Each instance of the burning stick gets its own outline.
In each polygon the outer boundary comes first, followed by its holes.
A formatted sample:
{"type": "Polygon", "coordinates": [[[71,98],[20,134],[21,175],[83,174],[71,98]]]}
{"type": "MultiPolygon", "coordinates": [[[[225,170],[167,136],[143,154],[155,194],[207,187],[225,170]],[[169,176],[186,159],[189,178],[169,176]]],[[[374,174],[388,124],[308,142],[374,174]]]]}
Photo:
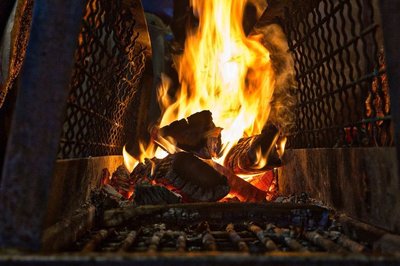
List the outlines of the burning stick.
{"type": "Polygon", "coordinates": [[[237,174],[253,174],[263,172],[267,170],[272,170],[273,168],[281,166],[281,161],[279,157],[278,151],[275,146],[279,136],[279,131],[275,126],[271,125],[263,129],[260,135],[240,139],[238,143],[233,147],[231,149],[227,155],[224,162],[224,166],[232,170],[237,174]]]}
{"type": "Polygon", "coordinates": [[[261,190],[239,177],[231,170],[217,163],[210,160],[211,161],[207,161],[213,168],[221,174],[227,177],[229,185],[231,189],[230,189],[229,193],[237,197],[240,201],[245,202],[261,202],[266,200],[267,192],[261,190]]]}
{"type": "Polygon", "coordinates": [[[221,149],[221,132],[222,128],[216,127],[213,121],[211,111],[201,111],[190,116],[186,119],[182,119],[174,122],[167,126],[163,127],[153,136],[156,141],[160,137],[166,139],[170,139],[170,137],[177,147],[188,152],[191,152],[202,158],[209,159],[213,157],[217,157],[221,149]]]}
{"type": "Polygon", "coordinates": [[[164,186],[182,195],[184,200],[189,201],[217,201],[224,197],[229,191],[228,179],[206,163],[189,153],[181,152],[178,153],[169,155],[163,159],[159,160],[155,158],[151,160],[147,159],[144,164],[139,164],[131,174],[134,179],[139,179],[145,177],[149,178],[153,182],[164,186]]]}

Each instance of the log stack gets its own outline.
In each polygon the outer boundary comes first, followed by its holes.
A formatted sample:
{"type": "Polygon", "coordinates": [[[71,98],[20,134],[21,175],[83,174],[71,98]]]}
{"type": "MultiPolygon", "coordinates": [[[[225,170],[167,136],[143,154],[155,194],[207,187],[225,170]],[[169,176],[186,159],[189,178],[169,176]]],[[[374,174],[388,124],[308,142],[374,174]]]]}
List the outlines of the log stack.
{"type": "Polygon", "coordinates": [[[271,125],[266,126],[259,135],[241,139],[229,152],[226,157],[223,165],[217,163],[212,160],[220,155],[222,147],[221,138],[222,129],[214,124],[211,111],[202,111],[158,129],[153,129],[151,133],[153,141],[170,154],[163,159],[147,158],[144,162],[137,165],[128,178],[123,174],[113,174],[117,177],[118,191],[129,186],[134,192],[132,198],[136,204],[164,204],[182,202],[208,202],[219,201],[228,195],[243,202],[262,202],[268,198],[268,192],[266,188],[260,189],[238,176],[242,174],[263,176],[265,172],[280,166],[281,162],[276,145],[280,132],[275,126],[271,125]]]}

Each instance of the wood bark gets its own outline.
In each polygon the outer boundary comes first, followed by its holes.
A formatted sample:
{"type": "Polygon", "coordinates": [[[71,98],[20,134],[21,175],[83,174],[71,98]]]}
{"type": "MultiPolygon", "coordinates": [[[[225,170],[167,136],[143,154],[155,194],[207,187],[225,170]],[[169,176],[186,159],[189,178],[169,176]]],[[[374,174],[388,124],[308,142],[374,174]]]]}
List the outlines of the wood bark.
{"type": "Polygon", "coordinates": [[[216,201],[221,199],[228,194],[230,188],[226,177],[192,154],[183,152],[169,155],[165,158],[160,160],[155,158],[151,160],[146,159],[145,163],[137,166],[131,174],[134,179],[137,180],[148,177],[154,183],[165,186],[167,188],[180,194],[185,202],[198,202],[216,201]]]}
{"type": "MultiPolygon", "coordinates": [[[[221,134],[222,128],[216,127],[213,121],[211,111],[201,111],[190,116],[186,119],[182,119],[174,122],[167,126],[161,128],[157,133],[158,137],[168,139],[172,138],[172,142],[179,148],[188,152],[191,152],[202,158],[209,159],[213,157],[217,157],[221,149],[221,134]]],[[[154,137],[157,141],[157,136],[154,137]]]]}

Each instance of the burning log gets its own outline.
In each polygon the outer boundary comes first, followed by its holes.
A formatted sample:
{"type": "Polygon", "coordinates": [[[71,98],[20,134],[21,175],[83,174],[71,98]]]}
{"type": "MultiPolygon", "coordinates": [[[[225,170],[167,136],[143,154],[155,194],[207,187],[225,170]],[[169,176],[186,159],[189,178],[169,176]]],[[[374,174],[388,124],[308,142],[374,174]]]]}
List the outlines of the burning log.
{"type": "Polygon", "coordinates": [[[224,166],[232,170],[237,174],[253,174],[263,172],[267,170],[272,170],[273,168],[281,166],[281,161],[277,149],[275,145],[279,136],[279,131],[274,125],[269,125],[268,127],[264,128],[260,135],[258,135],[240,139],[238,143],[233,147],[231,149],[227,155],[224,162],[224,166]]]}
{"type": "MultiPolygon", "coordinates": [[[[158,135],[165,139],[172,138],[178,148],[195,154],[202,158],[209,159],[213,157],[217,157],[221,149],[221,134],[222,128],[216,127],[213,121],[211,111],[201,111],[190,116],[186,119],[182,119],[174,122],[169,125],[164,127],[159,130],[158,135]]],[[[154,137],[157,141],[157,136],[154,137]]]]}
{"type": "Polygon", "coordinates": [[[267,192],[261,190],[239,177],[231,170],[219,164],[212,161],[207,162],[217,171],[221,174],[227,177],[229,186],[231,188],[229,192],[231,195],[235,196],[242,202],[261,202],[266,200],[267,192]]]}
{"type": "Polygon", "coordinates": [[[176,192],[182,196],[184,201],[188,202],[193,201],[199,201],[203,202],[220,200],[222,198],[227,195],[230,189],[226,177],[192,154],[183,152],[169,155],[163,159],[159,160],[154,158],[150,160],[146,159],[144,164],[139,164],[130,175],[136,180],[146,177],[150,179],[154,183],[162,185],[171,190],[176,192]]]}
{"type": "Polygon", "coordinates": [[[148,205],[153,204],[151,205],[164,204],[174,204],[182,202],[180,196],[164,187],[160,186],[144,185],[136,185],[134,195],[134,202],[139,205],[148,205]]]}

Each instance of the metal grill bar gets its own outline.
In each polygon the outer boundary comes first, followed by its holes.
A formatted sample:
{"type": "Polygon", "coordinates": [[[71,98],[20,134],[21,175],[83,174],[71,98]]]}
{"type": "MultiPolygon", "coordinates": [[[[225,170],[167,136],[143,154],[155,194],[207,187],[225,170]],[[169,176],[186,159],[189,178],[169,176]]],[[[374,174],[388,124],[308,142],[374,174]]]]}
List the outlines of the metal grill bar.
{"type": "Polygon", "coordinates": [[[229,223],[225,226],[225,231],[218,230],[222,226],[218,224],[209,225],[208,222],[201,222],[196,228],[202,228],[201,230],[195,229],[189,225],[177,230],[168,228],[167,224],[150,224],[137,231],[138,230],[115,229],[115,228],[99,230],[80,244],[83,245],[82,252],[102,251],[115,252],[145,252],[153,254],[163,252],[182,252],[186,251],[193,252],[222,251],[228,251],[258,253],[268,253],[272,251],[301,252],[309,253],[312,252],[326,252],[346,254],[347,253],[364,253],[369,251],[364,245],[351,239],[338,231],[314,230],[298,233],[292,228],[279,226],[271,223],[265,224],[265,230],[254,224],[249,226],[239,223],[229,223]],[[244,230],[235,230],[236,227],[244,230]]]}
{"type": "Polygon", "coordinates": [[[226,231],[228,232],[230,240],[238,247],[239,251],[244,252],[248,252],[249,249],[247,245],[241,238],[238,233],[234,230],[234,225],[231,223],[226,226],[226,231]]]}

